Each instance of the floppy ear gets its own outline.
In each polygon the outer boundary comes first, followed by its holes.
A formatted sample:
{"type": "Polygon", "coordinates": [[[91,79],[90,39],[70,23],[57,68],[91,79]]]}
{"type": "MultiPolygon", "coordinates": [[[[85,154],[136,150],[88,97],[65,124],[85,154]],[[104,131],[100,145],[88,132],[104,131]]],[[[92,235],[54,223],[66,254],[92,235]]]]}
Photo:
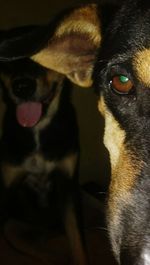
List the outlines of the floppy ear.
{"type": "Polygon", "coordinates": [[[92,84],[92,72],[97,52],[101,39],[100,25],[99,18],[97,11],[97,5],[93,4],[82,6],[68,10],[61,14],[53,21],[47,25],[39,26],[30,26],[18,28],[11,30],[0,32],[0,61],[10,61],[26,57],[29,57],[36,62],[43,66],[66,75],[70,80],[79,85],[87,87],[92,84]]]}
{"type": "Polygon", "coordinates": [[[37,26],[27,26],[5,31],[0,31],[0,61],[11,61],[27,57],[43,66],[56,71],[65,75],[73,82],[79,85],[79,86],[88,87],[92,85],[92,74],[98,50],[100,46],[102,36],[102,31],[106,29],[112,19],[112,17],[116,11],[116,5],[110,5],[99,6],[95,4],[88,4],[72,9],[68,10],[61,14],[53,21],[47,25],[37,26]]]}
{"type": "Polygon", "coordinates": [[[99,17],[97,11],[97,6],[94,4],[90,4],[85,6],[77,8],[72,10],[63,17],[59,22],[52,37],[48,41],[48,45],[30,58],[37,62],[46,67],[57,71],[61,73],[66,75],[70,80],[77,84],[81,86],[87,87],[91,86],[92,82],[92,72],[98,48],[100,44],[101,38],[101,34],[99,17]]]}
{"type": "Polygon", "coordinates": [[[47,28],[43,26],[37,26],[33,25],[35,26],[25,26],[12,29],[8,30],[1,30],[0,33],[0,61],[10,61],[23,58],[28,57],[37,51],[44,42],[47,35],[47,28]]]}

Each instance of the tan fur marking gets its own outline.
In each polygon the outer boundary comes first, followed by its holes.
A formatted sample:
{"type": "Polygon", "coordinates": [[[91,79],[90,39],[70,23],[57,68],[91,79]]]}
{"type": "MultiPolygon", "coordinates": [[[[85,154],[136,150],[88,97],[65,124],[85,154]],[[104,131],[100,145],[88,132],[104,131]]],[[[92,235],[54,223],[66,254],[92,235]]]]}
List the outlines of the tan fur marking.
{"type": "Polygon", "coordinates": [[[55,49],[50,47],[49,47],[42,50],[38,53],[32,56],[31,59],[36,62],[49,69],[52,69],[58,72],[63,74],[67,74],[70,72],[71,68],[70,69],[73,59],[74,61],[74,56],[70,54],[68,55],[67,53],[63,53],[63,51],[58,52],[57,49],[55,52],[55,49]],[[66,61],[68,58],[67,65],[66,67],[66,61]],[[62,66],[65,65],[65,67],[62,66]]]}
{"type": "Polygon", "coordinates": [[[100,40],[99,28],[100,20],[98,19],[97,10],[97,6],[94,4],[92,4],[85,7],[78,9],[74,10],[74,11],[70,16],[65,19],[56,32],[56,36],[60,37],[61,36],[64,34],[68,34],[72,32],[84,33],[85,31],[86,35],[88,33],[90,37],[95,43],[95,44],[99,44],[100,40]]]}
{"type": "Polygon", "coordinates": [[[12,90],[11,79],[9,75],[2,73],[0,75],[1,79],[3,82],[5,87],[8,91],[15,103],[16,100],[16,97],[13,95],[12,90]]]}
{"type": "Polygon", "coordinates": [[[105,115],[105,105],[103,96],[101,96],[98,102],[98,109],[102,116],[104,117],[105,115]]]}
{"type": "Polygon", "coordinates": [[[40,174],[42,179],[45,179],[50,172],[57,168],[58,168],[62,170],[67,173],[68,177],[72,177],[76,166],[77,160],[77,154],[71,154],[67,156],[62,160],[58,161],[51,161],[45,160],[41,154],[37,153],[38,154],[35,153],[27,158],[23,164],[17,167],[7,163],[3,163],[1,167],[2,169],[2,173],[4,182],[7,188],[8,187],[13,183],[13,182],[17,180],[18,177],[25,173],[37,174],[39,175],[40,174]]]}
{"type": "Polygon", "coordinates": [[[109,189],[108,211],[107,212],[109,222],[108,227],[110,231],[111,240],[114,241],[112,245],[113,245],[114,252],[119,253],[118,245],[114,239],[116,232],[119,228],[121,221],[121,216],[122,208],[129,204],[132,204],[132,195],[131,191],[135,184],[138,175],[142,167],[143,162],[138,160],[135,154],[128,150],[125,144],[125,140],[126,134],[120,127],[117,121],[108,109],[106,105],[103,97],[100,98],[98,107],[105,119],[105,124],[104,143],[108,150],[110,154],[111,170],[111,181],[109,189]],[[113,227],[113,229],[110,228],[113,227]]]}
{"type": "Polygon", "coordinates": [[[53,161],[45,160],[42,155],[38,152],[37,152],[27,158],[23,164],[22,167],[25,173],[26,172],[34,174],[38,174],[47,176],[50,172],[57,168],[58,168],[65,172],[68,176],[68,177],[72,177],[76,166],[77,160],[77,154],[70,154],[63,159],[59,161],[53,161]]]}
{"type": "Polygon", "coordinates": [[[63,22],[59,24],[53,37],[49,41],[49,42],[45,48],[36,54],[31,57],[31,59],[47,68],[52,69],[60,73],[64,74],[73,82],[83,87],[90,87],[92,84],[92,77],[91,79],[95,59],[95,55],[100,44],[101,38],[100,28],[100,24],[97,12],[96,5],[91,4],[73,11],[64,18],[63,22]]]}
{"type": "Polygon", "coordinates": [[[109,203],[112,206],[109,208],[113,209],[115,207],[112,207],[115,203],[118,199],[118,201],[121,199],[130,197],[130,192],[132,188],[133,187],[134,187],[136,179],[142,167],[142,161],[140,161],[129,151],[125,149],[125,146],[120,153],[120,158],[117,163],[115,168],[112,168],[112,175],[110,187],[110,191],[111,197],[109,203]]]}
{"type": "Polygon", "coordinates": [[[61,161],[60,160],[59,168],[61,168],[63,170],[71,177],[73,176],[77,162],[78,156],[77,158],[77,154],[70,154],[61,161]]]}
{"type": "Polygon", "coordinates": [[[56,163],[53,161],[49,161],[44,159],[42,155],[39,153],[35,153],[27,158],[22,166],[22,167],[24,170],[26,172],[34,174],[46,175],[56,168],[56,163]]]}
{"type": "MultiPolygon", "coordinates": [[[[50,49],[46,48],[44,49],[38,53],[32,56],[31,59],[36,62],[47,68],[52,69],[62,74],[67,75],[68,78],[74,83],[82,87],[89,87],[91,86],[93,82],[91,79],[91,74],[93,69],[93,65],[86,66],[86,75],[84,79],[80,79],[77,69],[78,71],[80,68],[80,59],[82,62],[82,58],[80,58],[71,54],[63,52],[64,51],[59,51],[49,48],[50,49]]],[[[82,68],[81,71],[83,71],[82,68]]]]}
{"type": "Polygon", "coordinates": [[[116,166],[112,171],[111,181],[109,189],[109,196],[107,214],[108,219],[109,223],[108,224],[108,228],[112,242],[113,249],[115,253],[119,253],[120,249],[118,248],[118,244],[116,244],[116,238],[115,236],[117,233],[121,228],[122,213],[122,209],[129,206],[130,205],[134,204],[134,200],[132,196],[132,189],[134,186],[139,173],[140,173],[142,166],[143,162],[138,160],[130,151],[126,150],[124,145],[124,150],[122,147],[122,151],[120,154],[120,158],[116,166]]]}
{"type": "Polygon", "coordinates": [[[53,50],[46,48],[45,48],[39,52],[31,57],[32,60],[36,62],[49,69],[51,68],[52,69],[56,71],[57,69],[57,72],[60,72],[60,62],[61,64],[63,63],[62,59],[62,55],[58,54],[56,50],[56,52],[53,50]],[[56,60],[53,59],[55,58],[56,60]]]}
{"type": "Polygon", "coordinates": [[[11,80],[7,74],[1,73],[0,72],[0,76],[2,80],[3,81],[5,86],[10,89],[11,89],[11,80]]]}
{"type": "Polygon", "coordinates": [[[125,137],[125,133],[120,127],[118,123],[109,111],[106,106],[104,100],[102,96],[101,98],[98,105],[98,108],[100,112],[101,112],[105,119],[105,124],[104,139],[104,143],[108,150],[110,154],[111,165],[113,169],[115,167],[120,157],[120,153],[122,149],[125,137]]]}
{"type": "Polygon", "coordinates": [[[111,190],[116,190],[117,192],[121,191],[126,191],[130,189],[134,184],[134,176],[135,176],[139,173],[141,166],[141,164],[136,157],[131,151],[127,149],[124,142],[125,140],[126,135],[124,130],[120,128],[119,124],[115,118],[113,116],[106,106],[105,102],[103,97],[100,98],[98,109],[99,107],[100,113],[101,111],[104,116],[105,120],[104,143],[109,152],[111,165],[112,175],[111,190]]]}
{"type": "Polygon", "coordinates": [[[148,87],[150,87],[150,49],[144,49],[142,50],[137,52],[134,57],[133,60],[133,67],[136,73],[138,80],[148,87]]]}
{"type": "Polygon", "coordinates": [[[22,167],[13,166],[13,165],[7,163],[3,163],[1,167],[1,168],[4,182],[6,186],[7,187],[8,187],[15,181],[16,181],[19,176],[24,172],[22,168],[22,167]]]}

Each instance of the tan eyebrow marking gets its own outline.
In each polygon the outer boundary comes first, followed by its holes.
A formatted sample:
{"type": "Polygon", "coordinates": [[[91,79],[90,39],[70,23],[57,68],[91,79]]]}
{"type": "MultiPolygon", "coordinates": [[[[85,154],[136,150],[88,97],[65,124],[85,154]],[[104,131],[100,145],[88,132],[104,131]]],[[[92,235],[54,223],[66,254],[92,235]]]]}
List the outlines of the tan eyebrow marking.
{"type": "Polygon", "coordinates": [[[148,86],[150,86],[150,49],[146,49],[146,48],[144,49],[139,51],[135,53],[132,64],[138,79],[141,82],[145,85],[148,86]]]}

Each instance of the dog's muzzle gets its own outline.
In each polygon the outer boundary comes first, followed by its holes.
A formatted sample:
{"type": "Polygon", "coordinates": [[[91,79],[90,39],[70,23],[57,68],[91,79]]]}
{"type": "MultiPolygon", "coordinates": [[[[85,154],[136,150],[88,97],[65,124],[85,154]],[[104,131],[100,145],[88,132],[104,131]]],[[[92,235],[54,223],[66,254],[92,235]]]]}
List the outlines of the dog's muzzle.
{"type": "Polygon", "coordinates": [[[116,245],[116,256],[120,256],[119,260],[121,265],[150,265],[150,179],[148,174],[149,170],[144,168],[142,173],[136,178],[135,184],[126,196],[122,201],[120,196],[120,204],[116,205],[118,212],[118,217],[117,212],[114,218],[114,222],[111,228],[112,238],[116,245]]]}
{"type": "Polygon", "coordinates": [[[14,96],[20,101],[21,101],[16,107],[16,115],[18,123],[23,127],[32,127],[38,123],[41,118],[42,114],[42,104],[40,101],[38,102],[34,100],[34,96],[35,96],[37,90],[37,86],[36,79],[34,79],[30,77],[18,77],[12,81],[12,90],[13,96],[14,96]]]}
{"type": "Polygon", "coordinates": [[[131,253],[135,251],[134,248],[132,251],[132,249],[124,251],[121,256],[121,264],[124,265],[150,265],[150,248],[148,248],[145,246],[146,247],[142,247],[144,248],[138,251],[137,249],[136,251],[137,253],[135,254],[133,254],[131,253]]]}

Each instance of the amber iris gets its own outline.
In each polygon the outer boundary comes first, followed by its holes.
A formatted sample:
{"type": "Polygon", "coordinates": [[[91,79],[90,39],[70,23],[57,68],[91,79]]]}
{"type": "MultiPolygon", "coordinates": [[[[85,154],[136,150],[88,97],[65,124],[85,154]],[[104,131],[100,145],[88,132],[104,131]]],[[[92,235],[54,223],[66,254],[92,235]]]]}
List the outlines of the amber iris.
{"type": "Polygon", "coordinates": [[[123,94],[128,94],[131,90],[133,88],[133,84],[131,80],[126,76],[122,75],[117,75],[113,77],[111,83],[113,89],[117,92],[123,94]]]}

